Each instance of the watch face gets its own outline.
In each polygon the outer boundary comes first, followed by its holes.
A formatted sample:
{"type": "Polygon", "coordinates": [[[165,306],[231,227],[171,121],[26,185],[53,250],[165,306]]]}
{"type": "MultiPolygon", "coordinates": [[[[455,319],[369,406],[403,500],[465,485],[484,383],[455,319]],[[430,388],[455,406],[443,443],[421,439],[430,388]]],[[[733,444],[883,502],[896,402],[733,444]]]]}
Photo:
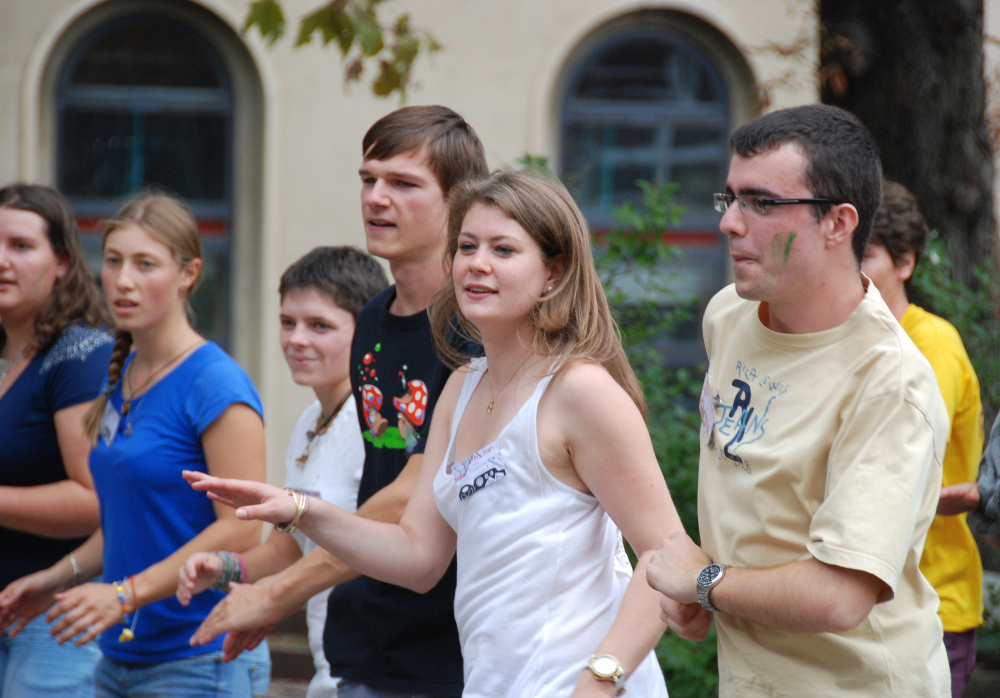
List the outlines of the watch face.
{"type": "Polygon", "coordinates": [[[715,581],[722,571],[721,565],[716,564],[712,564],[705,567],[700,573],[697,580],[697,584],[703,586],[708,585],[715,581]]]}
{"type": "Polygon", "coordinates": [[[599,656],[594,659],[592,665],[596,674],[609,677],[613,676],[617,668],[618,664],[613,658],[605,656],[599,656]]]}

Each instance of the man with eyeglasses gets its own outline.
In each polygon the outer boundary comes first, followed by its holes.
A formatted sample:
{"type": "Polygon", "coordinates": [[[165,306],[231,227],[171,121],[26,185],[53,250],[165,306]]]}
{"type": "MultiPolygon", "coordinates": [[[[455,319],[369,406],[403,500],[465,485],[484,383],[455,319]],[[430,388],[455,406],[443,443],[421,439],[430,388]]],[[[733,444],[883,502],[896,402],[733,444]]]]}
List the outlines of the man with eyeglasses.
{"type": "MultiPolygon", "coordinates": [[[[681,604],[701,602],[703,615],[714,611],[719,646],[720,696],[847,696],[946,697],[951,692],[936,593],[918,570],[923,544],[935,512],[948,429],[947,414],[932,370],[859,267],[881,195],[881,172],[876,145],[856,118],[832,106],[810,105],[770,113],[738,129],[729,141],[734,151],[725,192],[714,195],[722,232],[729,238],[735,284],[720,291],[706,308],[703,327],[710,363],[701,399],[702,439],[699,479],[700,547],[682,533],[663,541],[646,574],[652,587],[681,604]]],[[[675,630],[707,625],[706,617],[665,618],[675,630]]]]}

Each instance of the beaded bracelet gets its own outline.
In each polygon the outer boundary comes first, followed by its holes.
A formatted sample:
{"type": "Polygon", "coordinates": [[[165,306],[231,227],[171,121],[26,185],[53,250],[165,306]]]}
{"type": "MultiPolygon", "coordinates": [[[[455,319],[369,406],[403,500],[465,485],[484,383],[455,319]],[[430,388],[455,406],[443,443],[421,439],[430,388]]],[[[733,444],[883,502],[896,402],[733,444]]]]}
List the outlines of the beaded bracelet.
{"type": "Polygon", "coordinates": [[[228,593],[231,582],[241,582],[247,578],[247,572],[244,558],[238,553],[226,551],[211,551],[215,554],[219,556],[223,564],[223,569],[219,578],[211,587],[222,590],[228,593]]]}
{"type": "Polygon", "coordinates": [[[125,585],[127,581],[132,588],[132,605],[133,609],[130,627],[125,627],[119,636],[118,641],[121,643],[128,642],[134,639],[135,635],[134,631],[139,613],[135,600],[134,583],[134,576],[114,583],[114,587],[121,605],[123,614],[122,624],[128,626],[130,613],[128,603],[126,597],[126,590],[125,585]]]}

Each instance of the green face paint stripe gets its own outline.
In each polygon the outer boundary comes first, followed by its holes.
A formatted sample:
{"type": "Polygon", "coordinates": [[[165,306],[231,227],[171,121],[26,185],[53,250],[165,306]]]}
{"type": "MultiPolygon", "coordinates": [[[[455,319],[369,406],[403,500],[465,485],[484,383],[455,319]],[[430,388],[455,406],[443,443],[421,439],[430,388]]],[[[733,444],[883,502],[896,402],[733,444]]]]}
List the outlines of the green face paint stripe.
{"type": "Polygon", "coordinates": [[[794,240],[796,236],[796,232],[790,232],[787,239],[784,250],[784,263],[787,264],[789,258],[792,245],[794,240]]]}

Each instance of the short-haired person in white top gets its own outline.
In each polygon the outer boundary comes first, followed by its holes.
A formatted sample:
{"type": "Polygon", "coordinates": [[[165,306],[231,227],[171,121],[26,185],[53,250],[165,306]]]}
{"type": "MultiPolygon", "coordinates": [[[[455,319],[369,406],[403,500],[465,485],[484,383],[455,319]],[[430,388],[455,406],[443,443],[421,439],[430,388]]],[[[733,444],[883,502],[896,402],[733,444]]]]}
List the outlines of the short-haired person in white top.
{"type": "Polygon", "coordinates": [[[715,614],[719,648],[720,696],[878,696],[943,698],[952,694],[936,593],[918,569],[924,542],[935,512],[949,427],[946,410],[931,368],[859,267],[881,195],[881,169],[874,141],[856,118],[830,105],[811,105],[772,112],[736,130],[731,139],[733,154],[725,192],[715,195],[721,230],[729,237],[735,284],[720,291],[705,308],[704,334],[710,362],[701,402],[703,423],[699,475],[699,526],[702,548],[682,533],[665,540],[649,565],[648,580],[672,603],[698,601],[715,614]]]}
{"type": "MultiPolygon", "coordinates": [[[[433,587],[457,550],[458,570],[455,610],[463,652],[466,698],[617,695],[626,685],[631,695],[653,698],[667,695],[663,677],[652,650],[665,629],[658,610],[659,595],[644,582],[651,548],[663,537],[684,532],[657,463],[643,419],[644,398],[622,348],[592,260],[587,227],[575,203],[561,184],[527,173],[503,172],[461,185],[451,201],[448,253],[451,274],[430,307],[438,349],[448,360],[459,361],[446,337],[456,330],[481,343],[486,355],[454,373],[440,397],[417,485],[399,525],[365,520],[313,498],[296,498],[272,486],[188,474],[194,487],[237,509],[238,517],[294,525],[354,568],[372,576],[419,591],[433,587]],[[640,557],[635,577],[622,548],[619,528],[640,557]]],[[[674,623],[690,637],[704,637],[708,624],[685,625],[689,618],[704,621],[696,604],[671,606],[674,623]]]]}
{"type": "MultiPolygon", "coordinates": [[[[317,399],[303,411],[287,446],[285,485],[353,512],[356,507],[365,454],[355,404],[351,398],[350,354],[356,319],[363,306],[389,284],[384,271],[375,258],[353,247],[317,247],[291,265],[281,277],[280,344],[295,383],[312,388],[317,399]]],[[[177,597],[185,607],[193,596],[211,587],[227,587],[231,582],[250,583],[281,571],[317,547],[300,532],[291,535],[274,531],[264,543],[242,554],[227,552],[195,553],[180,570],[177,597]]],[[[340,678],[332,677],[324,654],[323,635],[331,587],[312,596],[307,603],[308,637],[316,671],[306,694],[308,698],[334,698],[340,678]]]]}

